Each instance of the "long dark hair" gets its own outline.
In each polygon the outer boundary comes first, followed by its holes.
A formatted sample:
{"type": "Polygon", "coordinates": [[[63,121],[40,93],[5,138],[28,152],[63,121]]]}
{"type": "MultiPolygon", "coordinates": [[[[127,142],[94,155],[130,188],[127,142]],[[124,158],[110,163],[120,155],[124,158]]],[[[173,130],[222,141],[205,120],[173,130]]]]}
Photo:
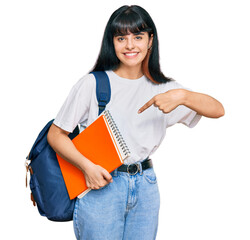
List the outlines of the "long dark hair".
{"type": "Polygon", "coordinates": [[[99,71],[114,70],[119,67],[120,61],[116,55],[113,42],[113,37],[119,35],[125,35],[131,33],[148,32],[150,38],[153,33],[153,41],[152,46],[150,50],[144,60],[142,64],[142,68],[144,75],[154,83],[165,83],[173,79],[164,76],[160,68],[159,58],[158,37],[156,28],[154,23],[152,19],[146,10],[141,7],[136,5],[128,6],[127,5],[121,7],[114,12],[111,16],[106,26],[99,55],[95,65],[92,71],[99,71]]]}

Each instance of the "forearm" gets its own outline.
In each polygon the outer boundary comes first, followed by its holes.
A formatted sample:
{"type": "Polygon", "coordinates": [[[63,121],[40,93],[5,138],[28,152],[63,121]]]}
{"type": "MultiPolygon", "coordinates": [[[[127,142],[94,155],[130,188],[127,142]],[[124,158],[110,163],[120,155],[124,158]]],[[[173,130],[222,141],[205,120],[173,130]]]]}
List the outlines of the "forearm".
{"type": "Polygon", "coordinates": [[[90,160],[89,160],[80,153],[75,147],[71,140],[66,133],[63,133],[57,126],[53,125],[52,125],[48,134],[47,138],[48,142],[55,152],[64,159],[72,164],[81,170],[84,171],[88,168],[89,164],[91,164],[90,160]]]}
{"type": "Polygon", "coordinates": [[[183,105],[184,105],[195,111],[199,114],[206,117],[213,118],[218,118],[224,115],[224,108],[222,104],[217,100],[210,96],[205,94],[184,90],[183,99],[183,105]]]}

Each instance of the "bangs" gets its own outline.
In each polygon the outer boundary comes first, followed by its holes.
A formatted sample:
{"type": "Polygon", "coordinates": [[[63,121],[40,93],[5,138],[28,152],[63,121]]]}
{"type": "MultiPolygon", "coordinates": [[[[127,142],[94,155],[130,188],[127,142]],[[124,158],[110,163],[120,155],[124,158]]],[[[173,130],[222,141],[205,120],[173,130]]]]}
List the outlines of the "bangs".
{"type": "Polygon", "coordinates": [[[153,31],[141,17],[140,15],[133,11],[125,11],[118,15],[113,21],[111,25],[111,33],[113,37],[116,36],[120,36],[127,35],[130,33],[136,34],[142,32],[147,32],[151,33],[153,31]]]}

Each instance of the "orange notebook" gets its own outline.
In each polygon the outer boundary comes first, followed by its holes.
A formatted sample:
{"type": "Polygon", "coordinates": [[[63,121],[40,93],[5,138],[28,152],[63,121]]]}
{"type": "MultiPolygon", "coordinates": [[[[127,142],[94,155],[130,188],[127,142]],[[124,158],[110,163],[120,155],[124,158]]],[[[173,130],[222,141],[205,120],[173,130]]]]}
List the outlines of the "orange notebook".
{"type": "MultiPolygon", "coordinates": [[[[128,148],[121,135],[113,119],[109,110],[105,110],[96,120],[78,135],[72,141],[80,153],[90,160],[94,163],[99,165],[106,169],[109,172],[111,172],[121,165],[122,165],[124,160],[128,157],[130,153],[128,148]]],[[[70,199],[74,199],[76,197],[82,197],[90,190],[86,185],[84,174],[77,168],[68,162],[57,155],[57,157],[70,199]]]]}

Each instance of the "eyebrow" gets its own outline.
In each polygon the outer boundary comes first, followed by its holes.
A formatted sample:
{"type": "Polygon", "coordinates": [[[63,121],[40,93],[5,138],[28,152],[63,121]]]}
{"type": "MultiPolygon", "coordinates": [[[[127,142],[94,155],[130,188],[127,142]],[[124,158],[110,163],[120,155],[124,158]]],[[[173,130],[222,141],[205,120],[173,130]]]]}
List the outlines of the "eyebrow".
{"type": "MultiPolygon", "coordinates": [[[[125,34],[121,33],[118,33],[114,35],[116,37],[125,36],[130,34],[124,33],[125,34]]],[[[142,32],[135,32],[137,33],[132,33],[132,34],[137,36],[138,35],[144,35],[144,33],[142,32]]]]}
{"type": "Polygon", "coordinates": [[[134,35],[144,35],[144,33],[142,32],[137,32],[139,33],[134,33],[134,35]]]}

